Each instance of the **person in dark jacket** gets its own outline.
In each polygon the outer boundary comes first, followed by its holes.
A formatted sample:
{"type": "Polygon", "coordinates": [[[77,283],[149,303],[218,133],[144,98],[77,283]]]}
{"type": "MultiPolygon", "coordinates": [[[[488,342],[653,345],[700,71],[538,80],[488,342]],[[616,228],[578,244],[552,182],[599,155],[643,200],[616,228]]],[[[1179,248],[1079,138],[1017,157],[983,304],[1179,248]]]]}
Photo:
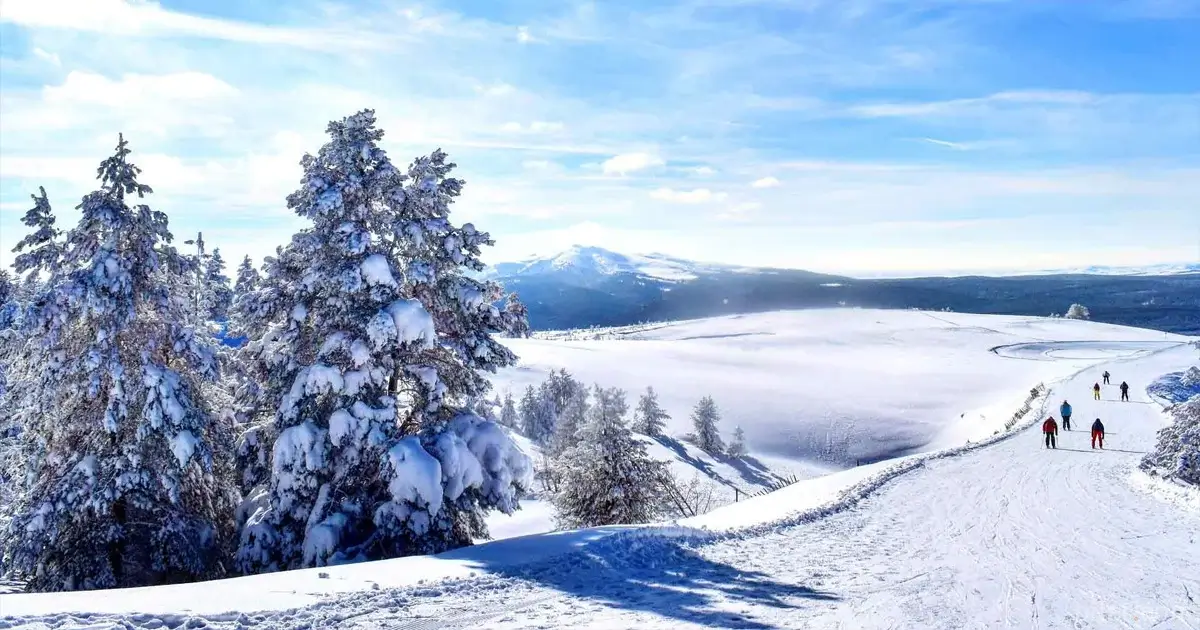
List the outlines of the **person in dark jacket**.
{"type": "Polygon", "coordinates": [[[1103,380],[1104,384],[1110,384],[1110,373],[1106,370],[1103,374],[1103,380]]]}
{"type": "Polygon", "coordinates": [[[1124,381],[1120,384],[1121,396],[1121,401],[1129,401],[1129,394],[1128,396],[1129,385],[1124,381]]]}
{"type": "Polygon", "coordinates": [[[1070,431],[1071,429],[1070,420],[1072,412],[1072,408],[1066,400],[1064,400],[1060,408],[1060,413],[1062,417],[1064,430],[1070,431]]]}
{"type": "Polygon", "coordinates": [[[1099,442],[1100,448],[1103,449],[1104,429],[1104,425],[1098,417],[1093,424],[1091,433],[1092,447],[1094,450],[1097,446],[1097,439],[1099,442]]]}
{"type": "Polygon", "coordinates": [[[1058,430],[1057,424],[1053,417],[1049,417],[1043,424],[1043,432],[1045,435],[1045,444],[1046,448],[1056,448],[1056,437],[1058,430]]]}
{"type": "Polygon", "coordinates": [[[1094,398],[1096,401],[1101,399],[1100,393],[1101,389],[1099,383],[1095,383],[1093,388],[1094,398]]]}

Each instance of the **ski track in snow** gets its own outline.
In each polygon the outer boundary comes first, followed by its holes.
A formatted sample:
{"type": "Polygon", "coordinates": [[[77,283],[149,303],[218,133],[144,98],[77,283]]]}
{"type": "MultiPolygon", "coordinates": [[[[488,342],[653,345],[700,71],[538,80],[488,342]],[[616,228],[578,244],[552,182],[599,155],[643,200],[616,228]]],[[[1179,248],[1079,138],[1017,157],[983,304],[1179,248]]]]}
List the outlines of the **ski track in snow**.
{"type": "Polygon", "coordinates": [[[207,616],[64,614],[22,619],[0,619],[0,628],[394,628],[407,630],[481,628],[504,630],[539,628],[754,628],[1125,628],[1200,629],[1200,512],[1179,508],[1133,483],[1141,453],[1152,448],[1163,418],[1144,392],[1144,385],[1195,356],[1146,345],[1044,342],[1005,347],[1012,358],[1108,360],[1050,387],[1049,396],[1024,420],[1025,429],[958,455],[910,459],[902,475],[864,482],[868,490],[826,515],[724,534],[665,528],[611,535],[568,554],[521,566],[481,564],[479,577],[411,587],[346,593],[294,610],[207,616]],[[1059,450],[1045,450],[1038,427],[1048,405],[1054,416],[1063,397],[1072,401],[1079,430],[1060,433],[1059,450]],[[1104,387],[1104,401],[1092,401],[1089,388],[1106,366],[1119,381],[1133,383],[1131,403],[1119,403],[1116,386],[1104,387]],[[1087,430],[1098,415],[1109,430],[1105,451],[1092,451],[1087,430]]]}

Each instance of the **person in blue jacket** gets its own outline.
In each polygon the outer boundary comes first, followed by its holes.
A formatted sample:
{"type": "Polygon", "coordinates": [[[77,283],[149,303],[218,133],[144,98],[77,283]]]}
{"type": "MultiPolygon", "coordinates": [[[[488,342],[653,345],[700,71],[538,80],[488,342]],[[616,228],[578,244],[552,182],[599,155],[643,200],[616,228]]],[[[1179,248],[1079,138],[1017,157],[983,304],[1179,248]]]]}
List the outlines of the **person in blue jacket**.
{"type": "Polygon", "coordinates": [[[1064,430],[1070,431],[1071,429],[1070,420],[1072,412],[1072,408],[1066,400],[1064,400],[1060,408],[1060,414],[1063,420],[1063,424],[1064,430]]]}

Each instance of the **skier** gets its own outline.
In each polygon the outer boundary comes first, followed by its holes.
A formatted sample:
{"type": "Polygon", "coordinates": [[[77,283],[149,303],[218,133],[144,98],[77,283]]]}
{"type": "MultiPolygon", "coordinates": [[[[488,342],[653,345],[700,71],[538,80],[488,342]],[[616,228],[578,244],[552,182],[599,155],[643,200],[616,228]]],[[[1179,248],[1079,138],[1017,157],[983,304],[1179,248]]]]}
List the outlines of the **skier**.
{"type": "Polygon", "coordinates": [[[1072,408],[1066,400],[1064,400],[1060,408],[1060,412],[1063,420],[1063,428],[1069,432],[1071,429],[1070,420],[1072,412],[1072,408]]]}
{"type": "Polygon", "coordinates": [[[1092,448],[1096,449],[1097,440],[1099,440],[1100,448],[1103,449],[1104,429],[1104,425],[1098,417],[1092,425],[1091,439],[1092,437],[1092,448]]]}
{"type": "Polygon", "coordinates": [[[1056,437],[1058,430],[1057,424],[1053,417],[1049,417],[1043,424],[1043,431],[1045,435],[1045,444],[1046,448],[1056,448],[1056,437]]]}
{"type": "Polygon", "coordinates": [[[1110,381],[1110,373],[1106,370],[1103,374],[1103,380],[1104,384],[1111,384],[1110,381]]]}
{"type": "Polygon", "coordinates": [[[1093,388],[1094,398],[1096,400],[1101,400],[1101,396],[1100,394],[1101,388],[1099,383],[1095,383],[1093,388]]]}
{"type": "Polygon", "coordinates": [[[1129,394],[1128,396],[1129,385],[1124,381],[1120,384],[1121,396],[1121,401],[1129,401],[1129,394]]]}

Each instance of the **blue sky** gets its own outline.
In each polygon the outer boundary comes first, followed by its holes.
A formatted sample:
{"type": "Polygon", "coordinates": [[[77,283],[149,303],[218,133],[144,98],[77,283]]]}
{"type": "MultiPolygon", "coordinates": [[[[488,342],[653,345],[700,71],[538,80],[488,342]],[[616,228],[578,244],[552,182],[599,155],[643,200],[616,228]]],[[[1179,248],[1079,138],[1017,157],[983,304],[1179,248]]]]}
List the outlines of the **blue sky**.
{"type": "Polygon", "coordinates": [[[31,192],[44,185],[63,223],[73,223],[79,198],[94,186],[95,169],[124,131],[154,193],[149,202],[168,213],[179,240],[199,230],[230,259],[268,254],[304,224],[286,210],[285,196],[298,185],[300,156],[321,146],[326,122],[368,107],[376,110],[390,155],[401,164],[441,146],[456,161],[467,184],[456,216],[494,234],[491,262],[552,253],[575,243],[733,263],[796,267],[843,273],[934,273],[1200,261],[1200,0],[618,0],[614,1],[472,0],[445,3],[230,0],[4,0],[0,23],[0,262],[9,263],[31,192]]]}

